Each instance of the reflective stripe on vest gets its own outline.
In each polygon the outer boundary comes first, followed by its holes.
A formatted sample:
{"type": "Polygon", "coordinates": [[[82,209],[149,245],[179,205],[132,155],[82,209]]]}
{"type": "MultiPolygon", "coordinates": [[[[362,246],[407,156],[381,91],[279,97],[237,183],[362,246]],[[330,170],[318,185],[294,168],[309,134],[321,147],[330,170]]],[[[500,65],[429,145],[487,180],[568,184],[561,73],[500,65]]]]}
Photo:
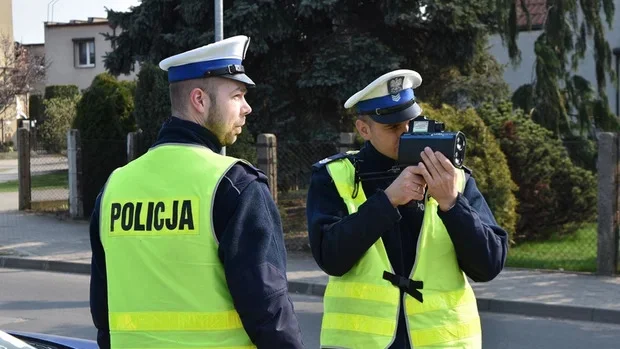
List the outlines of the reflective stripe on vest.
{"type": "Polygon", "coordinates": [[[226,172],[239,160],[217,154],[204,147],[188,145],[163,145],[152,149],[141,157],[114,171],[107,183],[101,199],[100,232],[106,258],[110,333],[111,347],[126,349],[151,348],[236,348],[241,349],[254,347],[243,327],[227,287],[223,268],[218,256],[218,244],[213,231],[212,208],[216,188],[226,172]]]}
{"type": "MultiPolygon", "coordinates": [[[[405,299],[405,308],[411,341],[414,347],[419,348],[440,345],[444,348],[480,348],[481,332],[480,323],[475,295],[459,265],[452,241],[441,219],[436,213],[439,207],[438,202],[432,198],[426,198],[422,230],[418,242],[416,257],[412,272],[408,278],[424,281],[424,303],[418,302],[407,295],[405,299]]],[[[459,192],[463,193],[465,186],[465,175],[462,170],[458,170],[457,185],[459,192]]]]}
{"type": "MultiPolygon", "coordinates": [[[[412,279],[424,281],[424,302],[420,303],[406,293],[403,294],[410,332],[410,339],[415,349],[439,345],[443,348],[479,348],[481,331],[474,293],[457,264],[455,270],[452,263],[456,257],[450,238],[437,213],[437,201],[427,197],[422,231],[419,239],[412,279]],[[433,267],[428,262],[429,258],[433,260],[433,267]]],[[[325,293],[321,341],[321,347],[356,348],[387,348],[393,341],[396,331],[400,301],[400,290],[382,278],[384,269],[393,272],[381,238],[379,239],[343,277],[330,277],[325,293]]],[[[350,214],[355,213],[366,198],[360,182],[356,199],[352,197],[354,186],[354,167],[348,159],[328,162],[327,169],[350,214]]],[[[457,170],[459,191],[463,193],[465,182],[464,171],[457,170]]]]}

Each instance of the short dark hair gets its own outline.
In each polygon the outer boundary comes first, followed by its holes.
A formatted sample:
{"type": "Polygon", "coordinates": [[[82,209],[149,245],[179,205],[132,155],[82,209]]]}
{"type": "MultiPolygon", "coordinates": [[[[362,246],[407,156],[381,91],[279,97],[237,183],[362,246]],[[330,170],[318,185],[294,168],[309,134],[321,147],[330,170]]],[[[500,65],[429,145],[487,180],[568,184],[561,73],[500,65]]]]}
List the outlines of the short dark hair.
{"type": "Polygon", "coordinates": [[[356,118],[367,123],[370,125],[375,122],[374,121],[370,116],[371,115],[365,114],[358,114],[356,118]]]}
{"type": "Polygon", "coordinates": [[[207,78],[202,78],[200,79],[194,79],[176,82],[170,84],[169,89],[171,108],[171,112],[174,114],[180,114],[184,115],[187,111],[187,99],[191,91],[195,88],[199,88],[204,91],[209,95],[210,103],[214,106],[216,102],[215,93],[211,79],[207,78]]]}

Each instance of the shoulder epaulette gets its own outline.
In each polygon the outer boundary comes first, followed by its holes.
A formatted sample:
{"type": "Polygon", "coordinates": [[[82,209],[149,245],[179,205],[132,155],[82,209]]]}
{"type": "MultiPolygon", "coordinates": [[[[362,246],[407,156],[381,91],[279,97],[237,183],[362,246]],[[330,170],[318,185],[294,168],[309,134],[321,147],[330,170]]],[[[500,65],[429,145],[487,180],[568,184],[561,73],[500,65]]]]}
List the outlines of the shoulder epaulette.
{"type": "Polygon", "coordinates": [[[312,165],[312,169],[315,171],[321,168],[327,164],[333,161],[345,158],[351,154],[343,153],[339,153],[325,158],[319,161],[312,165]]]}

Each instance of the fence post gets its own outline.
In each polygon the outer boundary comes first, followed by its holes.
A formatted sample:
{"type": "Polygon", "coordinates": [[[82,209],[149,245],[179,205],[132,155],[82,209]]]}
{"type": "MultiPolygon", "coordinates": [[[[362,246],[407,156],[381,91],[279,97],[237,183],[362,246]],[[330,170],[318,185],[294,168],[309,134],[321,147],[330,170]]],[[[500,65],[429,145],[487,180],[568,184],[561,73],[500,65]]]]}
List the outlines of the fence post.
{"type": "Polygon", "coordinates": [[[17,131],[18,155],[18,172],[19,186],[18,193],[19,197],[18,202],[19,210],[24,210],[31,209],[31,182],[30,153],[30,133],[28,129],[24,128],[19,128],[17,131]]]}
{"type": "Polygon", "coordinates": [[[127,134],[127,161],[128,163],[132,161],[138,157],[138,150],[139,138],[141,131],[136,131],[138,132],[131,132],[127,134]]]}
{"type": "Polygon", "coordinates": [[[278,194],[277,185],[277,142],[275,134],[259,134],[257,138],[257,156],[258,168],[262,170],[267,175],[269,187],[274,200],[277,204],[277,192],[278,194]]]}
{"type": "Polygon", "coordinates": [[[616,196],[611,200],[615,199],[615,209],[613,217],[614,225],[614,232],[612,238],[612,243],[615,247],[615,253],[613,254],[613,258],[611,262],[615,267],[614,273],[620,272],[620,166],[620,134],[614,133],[615,140],[617,147],[613,150],[615,150],[616,162],[614,162],[614,166],[616,174],[615,181],[615,192],[616,196]]]}
{"type": "Polygon", "coordinates": [[[618,175],[617,171],[619,146],[617,133],[598,133],[598,140],[599,146],[597,167],[598,175],[598,228],[597,251],[597,273],[601,275],[614,275],[616,271],[616,267],[618,235],[618,175]]]}
{"type": "Polygon", "coordinates": [[[82,173],[81,168],[82,164],[81,160],[81,148],[79,134],[79,130],[75,129],[72,129],[67,132],[67,146],[68,144],[67,152],[69,169],[68,173],[69,189],[69,206],[70,216],[73,218],[79,218],[83,217],[83,208],[82,193],[80,189],[81,175],[82,173]]]}
{"type": "Polygon", "coordinates": [[[353,150],[354,143],[355,139],[355,133],[349,133],[342,132],[340,135],[339,149],[339,153],[343,153],[348,151],[353,150]]]}

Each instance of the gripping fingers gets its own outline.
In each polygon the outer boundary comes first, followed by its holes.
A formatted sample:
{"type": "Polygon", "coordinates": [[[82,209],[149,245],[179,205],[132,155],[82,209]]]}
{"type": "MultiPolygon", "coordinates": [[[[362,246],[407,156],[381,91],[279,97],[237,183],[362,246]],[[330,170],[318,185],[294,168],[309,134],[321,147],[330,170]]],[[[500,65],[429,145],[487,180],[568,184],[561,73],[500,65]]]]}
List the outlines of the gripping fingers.
{"type": "Polygon", "coordinates": [[[433,171],[434,169],[433,175],[435,178],[435,174],[441,176],[442,172],[444,172],[444,169],[437,156],[438,152],[433,152],[429,147],[425,148],[425,152],[430,160],[430,161],[432,165],[431,171],[433,171]]]}
{"type": "Polygon", "coordinates": [[[439,161],[439,162],[441,165],[445,170],[446,171],[450,173],[453,173],[455,169],[453,165],[449,159],[444,156],[441,152],[436,152],[436,156],[439,161]]]}
{"type": "Polygon", "coordinates": [[[431,151],[427,152],[426,150],[421,153],[421,158],[422,156],[423,163],[429,175],[433,178],[438,178],[439,174],[436,168],[435,169],[435,165],[431,159],[431,157],[435,157],[431,151]]]}
{"type": "Polygon", "coordinates": [[[406,187],[409,194],[410,195],[408,195],[411,200],[422,200],[424,197],[424,187],[421,185],[414,183],[408,183],[406,187]]]}
{"type": "Polygon", "coordinates": [[[430,174],[426,166],[423,162],[420,162],[418,165],[419,170],[418,170],[420,175],[424,178],[425,182],[430,185],[431,182],[432,184],[433,178],[430,174]]]}

